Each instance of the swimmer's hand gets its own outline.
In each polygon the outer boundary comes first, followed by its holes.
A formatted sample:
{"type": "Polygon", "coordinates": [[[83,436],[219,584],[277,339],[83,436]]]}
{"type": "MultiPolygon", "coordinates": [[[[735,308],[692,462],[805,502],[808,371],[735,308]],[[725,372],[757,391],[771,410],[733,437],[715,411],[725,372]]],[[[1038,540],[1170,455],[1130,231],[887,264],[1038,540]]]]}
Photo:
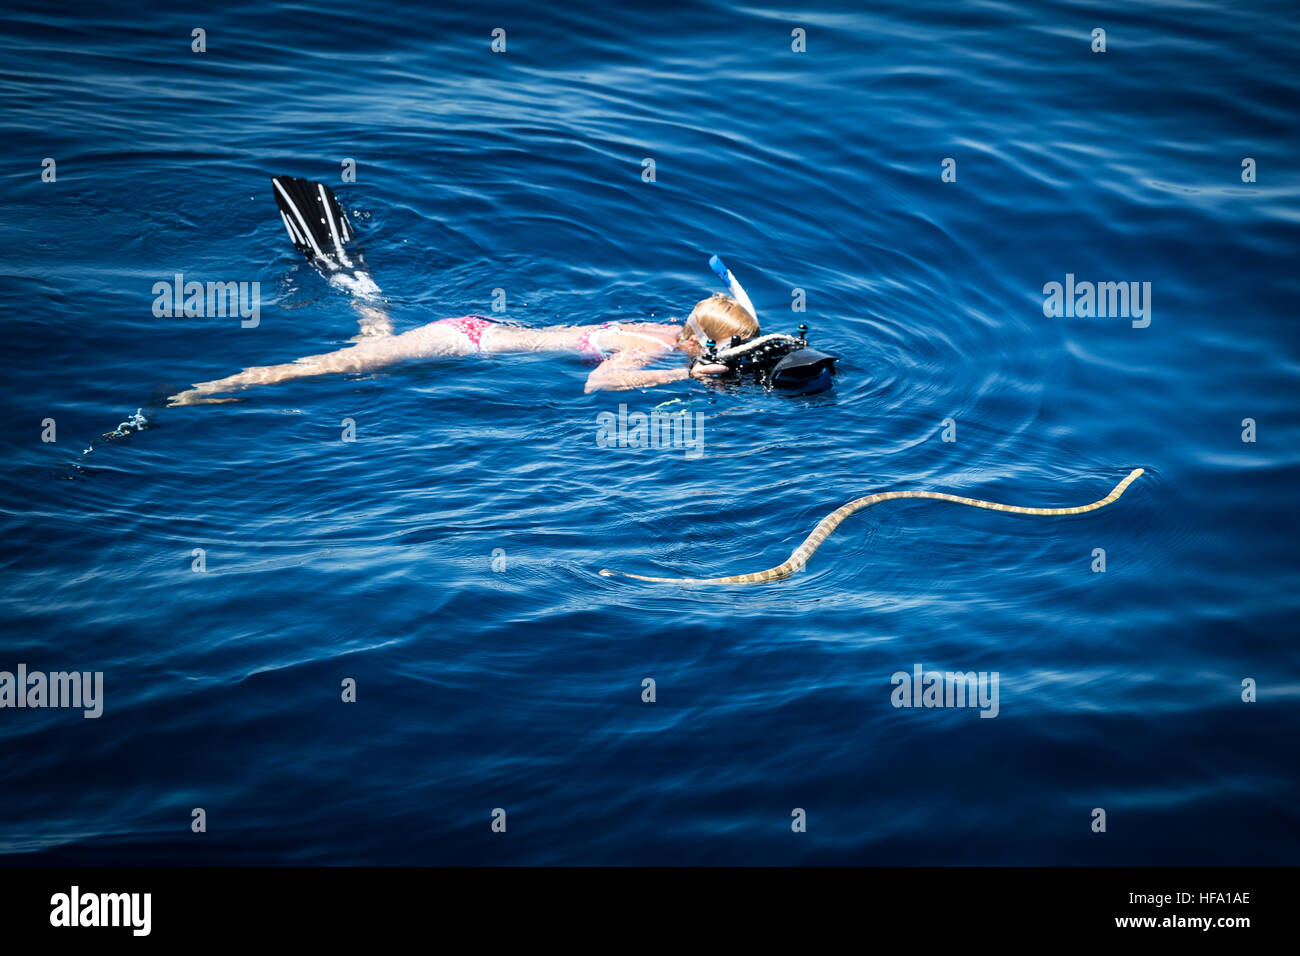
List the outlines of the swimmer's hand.
{"type": "Polygon", "coordinates": [[[721,364],[709,364],[696,362],[691,366],[689,372],[690,376],[699,379],[706,380],[718,376],[728,374],[731,370],[728,366],[721,364]]]}

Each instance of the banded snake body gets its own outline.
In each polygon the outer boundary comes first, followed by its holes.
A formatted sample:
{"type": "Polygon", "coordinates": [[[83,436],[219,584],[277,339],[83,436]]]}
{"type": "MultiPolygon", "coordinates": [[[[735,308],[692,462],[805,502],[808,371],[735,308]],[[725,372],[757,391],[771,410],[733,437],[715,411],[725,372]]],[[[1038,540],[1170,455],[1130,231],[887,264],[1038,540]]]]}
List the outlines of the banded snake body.
{"type": "Polygon", "coordinates": [[[617,576],[655,583],[676,584],[757,584],[781,580],[804,568],[809,559],[844,520],[859,511],[885,501],[900,499],[925,499],[945,501],[996,511],[1037,516],[1060,516],[1082,514],[1100,509],[1118,500],[1131,483],[1144,473],[1144,468],[1135,468],[1107,496],[1089,504],[1075,507],[1040,508],[1009,505],[943,493],[922,491],[893,491],[881,492],[850,501],[823,518],[784,563],[762,571],[746,574],[704,578],[690,577],[655,577],[603,569],[598,573],[607,577],[617,576]]]}

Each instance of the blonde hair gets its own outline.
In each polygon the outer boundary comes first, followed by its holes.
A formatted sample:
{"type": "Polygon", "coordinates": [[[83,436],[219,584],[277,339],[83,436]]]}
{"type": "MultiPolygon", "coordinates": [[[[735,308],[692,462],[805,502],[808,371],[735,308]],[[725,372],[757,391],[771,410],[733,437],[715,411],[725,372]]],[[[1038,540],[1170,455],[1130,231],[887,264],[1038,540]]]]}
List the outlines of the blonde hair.
{"type": "Polygon", "coordinates": [[[695,305],[679,337],[682,341],[693,334],[699,337],[696,328],[704,337],[720,344],[729,339],[747,339],[760,333],[760,329],[757,320],[731,296],[721,293],[717,293],[695,305]]]}

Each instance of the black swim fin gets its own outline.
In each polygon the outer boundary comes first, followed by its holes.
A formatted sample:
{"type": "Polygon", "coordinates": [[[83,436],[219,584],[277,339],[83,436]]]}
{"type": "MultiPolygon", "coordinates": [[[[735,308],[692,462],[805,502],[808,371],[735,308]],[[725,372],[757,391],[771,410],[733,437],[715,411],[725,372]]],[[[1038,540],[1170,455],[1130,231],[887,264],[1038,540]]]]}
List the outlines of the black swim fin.
{"type": "Polygon", "coordinates": [[[347,252],[345,248],[355,237],[347,217],[329,186],[303,178],[275,175],[272,179],[275,199],[288,233],[296,248],[330,281],[357,295],[377,296],[380,290],[371,276],[359,251],[347,252]]]}

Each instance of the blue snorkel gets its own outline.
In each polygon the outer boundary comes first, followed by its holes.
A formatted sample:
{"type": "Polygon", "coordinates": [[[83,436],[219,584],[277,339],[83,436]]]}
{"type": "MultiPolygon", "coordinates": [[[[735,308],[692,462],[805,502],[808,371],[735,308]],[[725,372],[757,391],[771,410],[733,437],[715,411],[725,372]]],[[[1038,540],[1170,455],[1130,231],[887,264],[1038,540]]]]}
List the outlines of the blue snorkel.
{"type": "Polygon", "coordinates": [[[757,321],[757,314],[751,301],[743,288],[731,272],[717,255],[713,255],[709,260],[709,266],[727,286],[732,297],[757,321]]]}

